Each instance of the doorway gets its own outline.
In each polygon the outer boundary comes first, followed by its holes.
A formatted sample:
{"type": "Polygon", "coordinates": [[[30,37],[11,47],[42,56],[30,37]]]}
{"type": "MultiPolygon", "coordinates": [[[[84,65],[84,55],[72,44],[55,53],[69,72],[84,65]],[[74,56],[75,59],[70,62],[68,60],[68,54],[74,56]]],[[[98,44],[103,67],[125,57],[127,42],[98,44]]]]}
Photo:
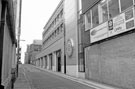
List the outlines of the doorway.
{"type": "Polygon", "coordinates": [[[66,55],[64,55],[64,72],[66,75],[66,55]]]}
{"type": "Polygon", "coordinates": [[[57,71],[60,72],[61,72],[61,50],[60,50],[56,52],[57,58],[57,71]]]}
{"type": "Polygon", "coordinates": [[[53,53],[49,54],[49,58],[50,64],[49,69],[52,70],[53,62],[52,54],[53,53]]]}

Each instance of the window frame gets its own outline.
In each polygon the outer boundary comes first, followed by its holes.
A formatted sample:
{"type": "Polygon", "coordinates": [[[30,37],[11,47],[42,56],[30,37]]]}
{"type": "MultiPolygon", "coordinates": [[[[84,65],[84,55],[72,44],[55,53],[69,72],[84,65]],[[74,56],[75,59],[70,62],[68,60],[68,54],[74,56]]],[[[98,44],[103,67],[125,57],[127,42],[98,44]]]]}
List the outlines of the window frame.
{"type": "Polygon", "coordinates": [[[78,59],[78,71],[81,72],[85,72],[85,61],[84,52],[79,53],[80,57],[78,59]]]}
{"type": "MultiPolygon", "coordinates": [[[[89,11],[90,11],[91,15],[91,28],[90,29],[86,29],[86,27],[85,27],[85,31],[91,30],[92,29],[96,27],[105,22],[106,22],[115,17],[126,11],[128,9],[134,6],[135,4],[135,0],[132,0],[133,2],[132,6],[129,7],[122,11],[121,4],[121,0],[118,0],[118,5],[119,13],[116,15],[111,17],[109,16],[110,12],[109,7],[109,0],[106,1],[107,3],[108,17],[108,19],[104,21],[100,21],[101,17],[100,18],[101,13],[99,13],[99,5],[101,1],[101,0],[96,4],[95,5],[94,5],[88,10],[86,10],[88,11],[83,14],[84,22],[85,26],[86,25],[86,20],[85,22],[86,18],[86,13],[89,11]],[[93,26],[93,19],[92,14],[93,16],[93,11],[92,11],[95,6],[96,8],[96,6],[97,4],[98,9],[98,16],[99,24],[95,26],[93,26]]],[[[112,1],[114,0],[110,0],[112,1]]],[[[101,8],[100,7],[100,9],[101,9],[101,8]]]]}
{"type": "MultiPolygon", "coordinates": [[[[104,21],[104,17],[103,19],[104,16],[103,13],[99,13],[99,24],[103,23],[109,20],[109,11],[108,0],[105,0],[107,1],[103,4],[106,4],[107,10],[107,20],[104,21]]],[[[99,12],[103,9],[101,8],[103,5],[101,7],[100,3],[103,1],[101,0],[98,4],[98,10],[99,12]]]]}
{"type": "MultiPolygon", "coordinates": [[[[108,0],[108,3],[109,15],[109,19],[112,18],[113,18],[120,14],[121,13],[120,4],[120,0],[116,0],[118,1],[118,5],[119,13],[111,17],[110,16],[110,8],[109,4],[110,5],[108,0]]],[[[112,1],[114,0],[110,0],[112,1]]]]}
{"type": "MultiPolygon", "coordinates": [[[[120,4],[120,11],[122,12],[126,11],[126,10],[134,5],[134,2],[135,0],[132,0],[132,2],[133,4],[125,9],[123,11],[122,8],[122,2],[121,1],[123,0],[119,0],[120,4]]],[[[130,0],[126,0],[128,1],[130,0]]]]}
{"type": "MultiPolygon", "coordinates": [[[[83,18],[84,19],[85,27],[85,31],[86,31],[92,28],[92,10],[88,10],[85,14],[83,18]],[[86,26],[86,17],[88,21],[87,14],[87,13],[88,11],[90,15],[90,27],[86,26]]],[[[88,22],[87,20],[87,24],[89,24],[88,22]]]]}
{"type": "Polygon", "coordinates": [[[99,21],[99,13],[98,8],[98,4],[97,4],[93,6],[91,10],[91,13],[92,17],[91,15],[92,19],[92,28],[96,27],[100,24],[99,21]],[[96,8],[97,6],[98,18],[98,25],[97,22],[94,26],[93,24],[93,20],[94,22],[93,17],[94,14],[93,13],[94,6],[96,8]]]}

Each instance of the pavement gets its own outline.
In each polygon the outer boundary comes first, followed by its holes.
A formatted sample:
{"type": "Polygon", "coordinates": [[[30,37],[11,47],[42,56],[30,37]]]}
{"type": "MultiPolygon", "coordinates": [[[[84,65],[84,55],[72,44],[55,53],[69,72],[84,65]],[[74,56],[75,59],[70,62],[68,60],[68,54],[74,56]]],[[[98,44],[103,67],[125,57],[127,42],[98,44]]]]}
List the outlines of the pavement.
{"type": "Polygon", "coordinates": [[[19,66],[19,70],[18,77],[14,84],[14,89],[31,89],[29,82],[29,81],[26,76],[24,70],[21,66],[19,66]]]}
{"type": "MultiPolygon", "coordinates": [[[[121,89],[119,88],[118,88],[110,86],[103,84],[99,84],[99,83],[84,79],[75,77],[61,73],[52,71],[50,70],[45,69],[34,66],[32,66],[42,71],[48,71],[46,72],[52,73],[56,75],[70,80],[81,83],[82,84],[92,87],[95,89],[121,89]]],[[[14,89],[31,89],[31,87],[28,79],[24,71],[25,71],[23,67],[22,69],[20,66],[19,71],[19,75],[14,85],[14,89]]]]}

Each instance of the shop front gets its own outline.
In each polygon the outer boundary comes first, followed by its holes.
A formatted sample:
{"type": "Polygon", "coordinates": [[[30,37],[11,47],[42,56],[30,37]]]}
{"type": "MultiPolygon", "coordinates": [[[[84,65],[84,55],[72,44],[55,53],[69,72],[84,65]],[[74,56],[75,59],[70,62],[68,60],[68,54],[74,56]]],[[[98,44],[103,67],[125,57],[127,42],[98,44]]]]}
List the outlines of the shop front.
{"type": "Polygon", "coordinates": [[[97,82],[106,84],[117,87],[130,89],[134,89],[135,87],[134,85],[135,81],[135,57],[135,45],[134,47],[135,41],[135,27],[134,6],[131,6],[131,7],[127,9],[123,12],[114,17],[107,20],[106,22],[102,23],[95,27],[91,29],[90,30],[90,46],[85,48],[86,73],[85,74],[87,79],[92,80],[97,82]]]}

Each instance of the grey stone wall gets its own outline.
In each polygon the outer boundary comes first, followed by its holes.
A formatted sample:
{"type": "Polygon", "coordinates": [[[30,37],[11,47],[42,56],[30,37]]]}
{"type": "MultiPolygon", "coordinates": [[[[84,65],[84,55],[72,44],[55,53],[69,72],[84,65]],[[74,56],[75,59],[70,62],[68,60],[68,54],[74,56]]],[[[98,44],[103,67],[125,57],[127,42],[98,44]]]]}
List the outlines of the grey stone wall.
{"type": "Polygon", "coordinates": [[[135,89],[135,33],[131,33],[133,34],[130,34],[116,38],[97,44],[90,46],[89,50],[86,53],[86,67],[87,71],[86,74],[86,78],[92,80],[103,83],[119,87],[123,87],[127,89],[135,89]]]}

